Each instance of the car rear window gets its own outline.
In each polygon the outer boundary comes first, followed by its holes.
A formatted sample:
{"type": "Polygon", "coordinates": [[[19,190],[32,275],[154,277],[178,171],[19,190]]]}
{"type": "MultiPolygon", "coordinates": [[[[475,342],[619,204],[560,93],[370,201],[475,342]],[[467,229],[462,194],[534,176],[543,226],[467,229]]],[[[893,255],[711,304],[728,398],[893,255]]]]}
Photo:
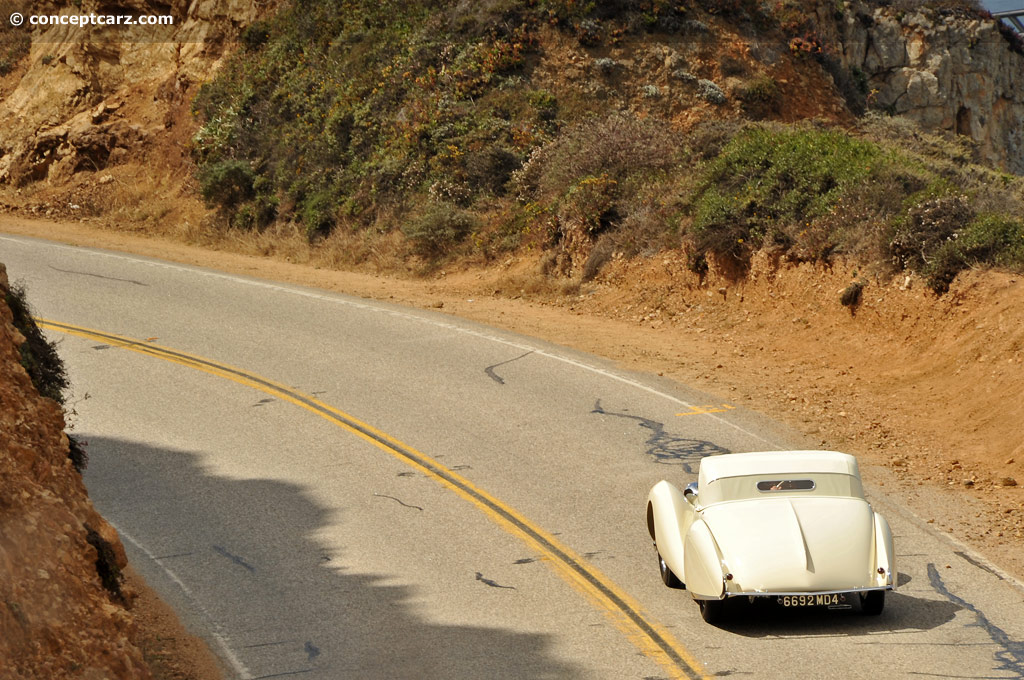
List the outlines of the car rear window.
{"type": "Polygon", "coordinates": [[[757,482],[757,490],[764,492],[791,491],[811,491],[815,489],[815,482],[810,479],[777,479],[773,480],[764,480],[757,482]]]}
{"type": "Polygon", "coordinates": [[[734,501],[792,495],[800,496],[804,495],[863,498],[863,491],[860,479],[851,475],[832,473],[797,473],[790,475],[783,473],[751,475],[721,478],[707,483],[700,488],[699,501],[703,507],[719,502],[734,501]],[[779,489],[772,489],[781,482],[790,482],[779,489]]]}

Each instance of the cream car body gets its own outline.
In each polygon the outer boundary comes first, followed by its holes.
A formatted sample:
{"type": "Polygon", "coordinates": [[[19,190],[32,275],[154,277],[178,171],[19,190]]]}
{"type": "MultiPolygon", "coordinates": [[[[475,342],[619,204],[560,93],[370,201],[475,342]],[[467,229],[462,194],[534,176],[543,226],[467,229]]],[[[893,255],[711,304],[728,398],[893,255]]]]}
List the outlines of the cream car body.
{"type": "Polygon", "coordinates": [[[697,482],[681,491],[666,480],[655,485],[648,496],[647,525],[657,550],[663,579],[670,586],[687,588],[697,601],[706,620],[720,619],[723,599],[740,596],[774,598],[783,604],[797,606],[827,605],[844,608],[858,598],[865,613],[881,613],[885,591],[893,589],[895,570],[892,534],[887,523],[865,500],[856,460],[848,454],[824,451],[788,451],[728,454],[702,459],[697,482]]]}

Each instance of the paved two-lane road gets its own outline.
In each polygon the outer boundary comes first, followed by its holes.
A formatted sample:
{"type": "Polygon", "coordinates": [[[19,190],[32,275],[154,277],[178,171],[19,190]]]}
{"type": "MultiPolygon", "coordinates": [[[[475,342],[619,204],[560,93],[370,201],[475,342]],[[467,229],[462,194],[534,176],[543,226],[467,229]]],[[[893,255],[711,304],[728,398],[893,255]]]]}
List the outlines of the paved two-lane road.
{"type": "Polygon", "coordinates": [[[12,281],[25,283],[37,315],[48,320],[74,382],[74,431],[90,443],[86,482],[96,505],[121,531],[136,567],[222,657],[231,674],[246,678],[635,678],[740,674],[760,678],[821,677],[1024,678],[1024,589],[878,495],[871,497],[896,531],[901,586],[880,618],[838,613],[755,611],[723,629],[704,625],[687,593],[662,587],[642,513],[647,490],[661,478],[689,482],[700,458],[714,453],[805,446],[806,442],[765,418],[668,381],[625,373],[601,360],[442,315],[121,255],[0,235],[0,254],[12,281]]]}

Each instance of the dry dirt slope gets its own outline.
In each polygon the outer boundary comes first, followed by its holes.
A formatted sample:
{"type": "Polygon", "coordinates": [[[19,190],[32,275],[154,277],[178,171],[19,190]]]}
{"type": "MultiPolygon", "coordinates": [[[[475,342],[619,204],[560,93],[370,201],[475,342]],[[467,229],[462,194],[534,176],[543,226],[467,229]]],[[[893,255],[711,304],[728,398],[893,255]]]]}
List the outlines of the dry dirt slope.
{"type": "MultiPolygon", "coordinates": [[[[12,313],[0,297],[0,601],[0,678],[151,678],[140,650],[134,644],[135,625],[122,600],[105,590],[97,569],[97,547],[109,547],[120,568],[126,565],[123,549],[113,529],[97,514],[87,496],[80,476],[69,461],[62,409],[55,401],[40,396],[20,363],[18,349],[25,340],[12,324],[12,313]]],[[[0,292],[6,293],[8,284],[5,268],[0,263],[0,292]]]]}

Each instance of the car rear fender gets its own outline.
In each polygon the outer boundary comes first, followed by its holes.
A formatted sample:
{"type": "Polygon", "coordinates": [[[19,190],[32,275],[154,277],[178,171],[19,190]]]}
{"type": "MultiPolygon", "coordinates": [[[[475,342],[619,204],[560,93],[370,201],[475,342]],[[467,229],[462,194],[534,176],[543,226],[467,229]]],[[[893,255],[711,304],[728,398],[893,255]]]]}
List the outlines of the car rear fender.
{"type": "Polygon", "coordinates": [[[875,561],[875,578],[878,586],[895,586],[896,574],[896,568],[893,536],[887,520],[880,514],[875,511],[874,516],[875,561]],[[877,573],[880,568],[885,573],[877,573]]]}
{"type": "Polygon", "coordinates": [[[695,599],[720,599],[724,596],[725,585],[721,554],[708,525],[702,519],[691,523],[684,542],[685,564],[684,574],[687,587],[695,599]]]}
{"type": "Polygon", "coordinates": [[[652,488],[648,499],[647,522],[649,532],[660,554],[674,574],[681,577],[684,572],[683,537],[694,517],[693,507],[679,489],[669,482],[662,480],[652,488]]]}

